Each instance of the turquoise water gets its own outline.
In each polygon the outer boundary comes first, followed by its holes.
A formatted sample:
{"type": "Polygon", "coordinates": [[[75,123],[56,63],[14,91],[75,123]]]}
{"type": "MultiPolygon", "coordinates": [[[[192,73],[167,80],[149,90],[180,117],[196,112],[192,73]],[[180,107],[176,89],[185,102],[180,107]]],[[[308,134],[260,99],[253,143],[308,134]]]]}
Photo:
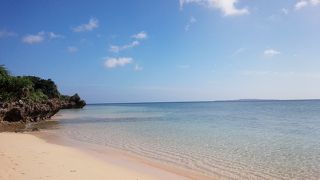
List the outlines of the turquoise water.
{"type": "Polygon", "coordinates": [[[320,179],[320,101],[256,101],[246,102],[237,101],[233,102],[207,102],[185,103],[153,103],[88,105],[82,110],[66,110],[59,112],[68,118],[59,120],[59,134],[83,142],[91,143],[123,150],[159,162],[184,168],[210,176],[221,175],[228,178],[241,179],[320,179]]]}

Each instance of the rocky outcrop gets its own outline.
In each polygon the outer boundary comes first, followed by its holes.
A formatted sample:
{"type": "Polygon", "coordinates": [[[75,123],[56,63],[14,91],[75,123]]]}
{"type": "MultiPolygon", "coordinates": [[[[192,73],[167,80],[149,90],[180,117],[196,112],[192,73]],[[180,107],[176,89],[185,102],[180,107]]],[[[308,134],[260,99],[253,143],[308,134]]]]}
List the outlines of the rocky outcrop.
{"type": "Polygon", "coordinates": [[[49,99],[46,101],[40,102],[34,103],[36,102],[26,102],[22,100],[16,101],[17,102],[12,102],[0,103],[0,121],[9,122],[21,122],[25,123],[30,122],[37,122],[43,120],[48,119],[58,112],[60,109],[83,108],[86,104],[84,100],[81,100],[77,93],[75,95],[63,100],[58,98],[49,99]]]}
{"type": "Polygon", "coordinates": [[[50,79],[43,79],[39,77],[33,76],[12,76],[4,66],[0,64],[0,129],[2,124],[25,124],[29,122],[36,122],[47,119],[51,117],[55,114],[61,109],[82,108],[86,105],[85,101],[81,100],[78,94],[71,96],[67,96],[63,95],[59,92],[56,84],[50,79]]]}
{"type": "Polygon", "coordinates": [[[86,102],[80,98],[78,94],[76,92],[76,94],[70,97],[66,97],[62,102],[61,105],[61,109],[66,109],[83,108],[86,104],[86,102]]]}

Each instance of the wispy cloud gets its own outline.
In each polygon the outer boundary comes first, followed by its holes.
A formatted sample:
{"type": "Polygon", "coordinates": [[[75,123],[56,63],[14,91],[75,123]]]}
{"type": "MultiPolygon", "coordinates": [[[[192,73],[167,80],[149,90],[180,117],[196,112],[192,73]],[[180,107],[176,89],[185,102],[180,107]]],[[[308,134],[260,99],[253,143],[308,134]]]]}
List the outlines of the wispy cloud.
{"type": "Polygon", "coordinates": [[[135,39],[135,40],[128,44],[123,45],[119,46],[121,45],[110,45],[109,50],[110,52],[119,53],[121,51],[126,50],[132,48],[133,48],[140,45],[140,41],[148,38],[148,34],[144,31],[142,31],[138,33],[131,36],[131,37],[135,39]]]}
{"type": "Polygon", "coordinates": [[[232,16],[249,14],[249,10],[246,8],[237,8],[236,5],[238,2],[238,0],[180,0],[180,8],[182,9],[185,4],[195,3],[213,9],[218,9],[226,16],[232,16]]]}
{"type": "Polygon", "coordinates": [[[17,36],[17,33],[5,30],[0,30],[0,38],[11,37],[17,36]]]}
{"type": "Polygon", "coordinates": [[[78,51],[78,48],[74,46],[69,46],[68,48],[67,46],[67,51],[70,53],[74,53],[78,51]]]}
{"type": "Polygon", "coordinates": [[[320,79],[320,73],[316,72],[283,72],[273,71],[253,70],[254,71],[248,70],[250,71],[243,71],[242,74],[248,76],[261,76],[278,77],[294,77],[299,78],[297,77],[303,78],[307,78],[320,79]]]}
{"type": "Polygon", "coordinates": [[[49,39],[63,38],[64,38],[64,36],[59,34],[57,34],[53,32],[48,32],[47,34],[49,39]]]}
{"type": "Polygon", "coordinates": [[[181,69],[189,69],[190,67],[190,65],[185,64],[183,65],[178,65],[178,68],[181,69]]]}
{"type": "Polygon", "coordinates": [[[289,14],[289,10],[286,8],[282,8],[281,11],[284,15],[288,15],[289,14]]]}
{"type": "Polygon", "coordinates": [[[142,71],[143,69],[143,67],[139,66],[141,65],[135,64],[134,69],[136,71],[142,71]]]}
{"type": "Polygon", "coordinates": [[[94,18],[91,18],[88,23],[79,25],[79,26],[73,28],[73,31],[76,32],[92,31],[92,30],[97,28],[99,27],[99,23],[98,19],[94,18]]]}
{"type": "Polygon", "coordinates": [[[41,43],[43,40],[44,42],[45,37],[45,33],[42,31],[38,33],[33,35],[31,34],[24,36],[22,39],[23,42],[28,44],[32,44],[41,43]]]}
{"type": "Polygon", "coordinates": [[[141,43],[138,41],[134,41],[129,44],[123,45],[124,46],[112,45],[110,46],[109,51],[116,53],[120,52],[121,51],[135,47],[139,45],[141,43]]]}
{"type": "Polygon", "coordinates": [[[246,51],[246,49],[241,47],[242,48],[239,48],[233,52],[232,56],[235,56],[240,54],[246,51]]]}
{"type": "Polygon", "coordinates": [[[270,57],[271,57],[281,54],[281,52],[273,49],[267,49],[264,51],[264,55],[270,57]]]}
{"type": "Polygon", "coordinates": [[[320,5],[320,0],[299,0],[295,5],[295,9],[298,10],[299,10],[305,7],[310,6],[315,6],[320,5]]]}
{"type": "Polygon", "coordinates": [[[190,28],[192,24],[196,23],[197,22],[196,18],[195,18],[192,16],[191,16],[186,26],[185,27],[185,31],[189,31],[190,28]]]}
{"type": "Polygon", "coordinates": [[[307,6],[308,5],[308,1],[303,0],[298,2],[295,4],[295,9],[298,10],[303,8],[307,6]]]}
{"type": "Polygon", "coordinates": [[[139,39],[137,40],[147,39],[148,38],[148,34],[144,31],[142,31],[136,34],[132,35],[132,38],[139,39]]]}
{"type": "Polygon", "coordinates": [[[106,68],[113,68],[125,66],[125,65],[133,63],[133,59],[130,57],[121,57],[117,58],[111,57],[107,57],[106,59],[105,57],[105,62],[104,64],[106,68]]]}
{"type": "Polygon", "coordinates": [[[57,34],[53,32],[48,32],[42,31],[35,34],[30,34],[26,35],[22,38],[22,42],[29,44],[33,44],[40,43],[47,39],[50,39],[63,38],[64,36],[57,34]]]}

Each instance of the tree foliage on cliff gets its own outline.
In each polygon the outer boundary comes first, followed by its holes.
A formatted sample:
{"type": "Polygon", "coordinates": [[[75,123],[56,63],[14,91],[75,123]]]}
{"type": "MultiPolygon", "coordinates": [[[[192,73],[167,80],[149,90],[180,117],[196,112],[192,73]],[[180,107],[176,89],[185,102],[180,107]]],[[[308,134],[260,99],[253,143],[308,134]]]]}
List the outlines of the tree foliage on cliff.
{"type": "Polygon", "coordinates": [[[0,67],[0,101],[13,101],[21,99],[35,101],[37,102],[45,100],[49,98],[59,98],[60,94],[55,83],[50,79],[46,80],[38,77],[32,76],[11,76],[7,69],[2,65],[0,67]]]}

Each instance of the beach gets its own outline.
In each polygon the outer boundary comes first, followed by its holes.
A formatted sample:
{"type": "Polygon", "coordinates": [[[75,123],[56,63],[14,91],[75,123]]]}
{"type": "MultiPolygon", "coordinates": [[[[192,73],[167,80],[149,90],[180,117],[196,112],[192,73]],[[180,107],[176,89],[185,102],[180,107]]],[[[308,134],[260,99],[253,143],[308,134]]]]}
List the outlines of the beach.
{"type": "Polygon", "coordinates": [[[101,160],[74,148],[49,143],[42,139],[27,133],[0,133],[0,142],[2,142],[0,148],[0,179],[6,180],[33,179],[93,179],[91,180],[100,179],[183,179],[187,179],[183,177],[139,162],[128,161],[114,162],[117,160],[101,160]]]}
{"type": "Polygon", "coordinates": [[[315,137],[319,137],[319,114],[320,101],[267,101],[257,102],[218,102],[166,103],[116,104],[87,105],[84,109],[61,110],[50,120],[28,125],[28,130],[39,129],[39,131],[19,133],[0,133],[0,179],[168,179],[315,179],[319,179],[320,175],[319,153],[320,141],[315,137]]]}
{"type": "Polygon", "coordinates": [[[170,180],[188,179],[208,180],[320,180],[320,70],[320,35],[320,0],[264,1],[234,0],[157,0],[153,1],[107,0],[80,1],[76,0],[60,1],[37,0],[27,1],[1,0],[0,13],[0,180],[105,180],[147,180],[151,179],[170,180]]]}

